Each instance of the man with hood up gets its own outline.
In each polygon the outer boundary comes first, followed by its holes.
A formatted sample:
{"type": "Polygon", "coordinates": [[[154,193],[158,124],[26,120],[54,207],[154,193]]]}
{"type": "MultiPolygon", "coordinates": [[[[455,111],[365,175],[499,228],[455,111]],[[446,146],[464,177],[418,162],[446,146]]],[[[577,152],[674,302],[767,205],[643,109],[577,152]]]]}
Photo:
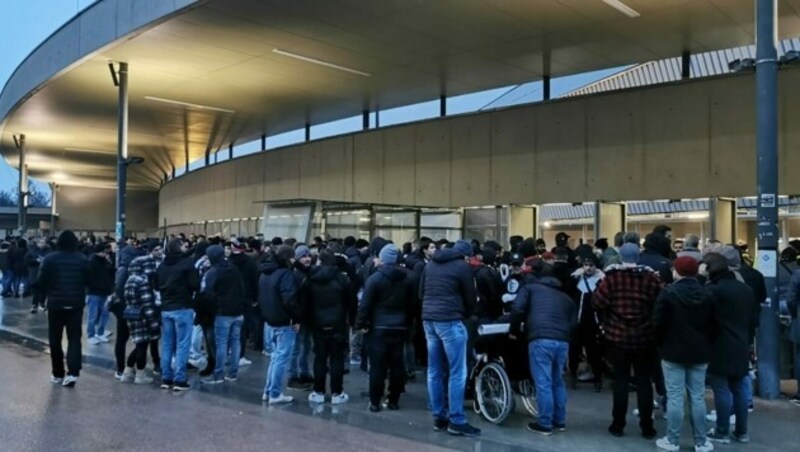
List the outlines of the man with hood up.
{"type": "Polygon", "coordinates": [[[77,382],[81,368],[81,327],[85,303],[86,289],[88,285],[88,260],[77,251],[78,241],[74,233],[68,229],[59,234],[56,251],[49,254],[42,262],[35,287],[47,297],[48,305],[49,344],[51,351],[52,375],[51,380],[52,384],[61,384],[66,387],[74,387],[77,382]],[[66,329],[68,341],[67,358],[67,370],[65,375],[62,340],[64,328],[66,329]]]}
{"type": "Polygon", "coordinates": [[[191,259],[186,256],[188,244],[179,239],[173,239],[168,243],[166,255],[162,264],[158,267],[155,277],[155,286],[161,297],[161,318],[163,325],[163,337],[161,355],[162,389],[173,389],[173,391],[184,391],[189,389],[187,374],[187,366],[191,345],[192,329],[194,314],[192,307],[193,294],[199,289],[199,275],[191,259]],[[173,370],[173,356],[175,366],[173,370]]]}
{"type": "Polygon", "coordinates": [[[369,410],[375,412],[380,411],[382,399],[384,395],[384,382],[388,373],[389,379],[388,397],[385,407],[391,410],[399,410],[399,398],[404,388],[404,376],[403,349],[408,327],[411,323],[416,297],[414,293],[413,279],[409,271],[397,265],[399,251],[394,244],[388,244],[380,252],[377,270],[366,282],[362,302],[359,307],[356,328],[360,330],[369,330],[370,380],[370,401],[369,410]]]}
{"type": "Polygon", "coordinates": [[[291,403],[295,398],[283,394],[283,381],[286,366],[290,358],[297,332],[301,326],[302,313],[297,298],[298,287],[292,271],[292,267],[295,257],[295,252],[291,247],[284,245],[277,245],[274,253],[268,256],[261,266],[261,275],[259,279],[258,298],[259,306],[268,328],[266,336],[272,341],[273,349],[266,377],[266,383],[262,400],[271,404],[291,403]]]}
{"type": "Polygon", "coordinates": [[[239,361],[241,353],[241,342],[240,337],[244,319],[244,312],[248,302],[243,295],[244,287],[242,278],[236,267],[224,258],[225,251],[221,245],[213,245],[207,249],[206,254],[211,264],[210,270],[206,272],[202,280],[200,290],[204,295],[215,307],[214,333],[216,348],[216,359],[214,373],[202,381],[207,384],[218,384],[227,381],[235,382],[238,377],[239,361]],[[231,354],[230,365],[226,376],[225,372],[225,364],[227,360],[229,347],[231,354]]]}
{"type": "Polygon", "coordinates": [[[446,430],[452,435],[475,436],[480,435],[480,430],[468,424],[463,409],[463,404],[467,374],[466,364],[467,332],[464,321],[474,315],[477,296],[472,271],[466,259],[471,257],[473,251],[470,243],[460,239],[453,247],[438,251],[425,269],[420,287],[422,303],[422,318],[427,341],[428,355],[428,392],[434,420],[434,430],[439,431],[446,430]],[[445,375],[448,375],[448,405],[445,404],[444,383],[445,375]],[[442,368],[446,362],[449,369],[442,368]]]}
{"type": "MultiPolygon", "coordinates": [[[[369,369],[366,361],[368,348],[367,347],[365,338],[362,332],[354,330],[350,338],[350,366],[359,366],[365,372],[369,369]]],[[[379,236],[372,239],[369,249],[369,256],[364,262],[364,264],[358,274],[359,281],[364,282],[373,274],[376,268],[376,262],[378,259],[378,255],[382,249],[389,241],[379,236]]],[[[363,289],[358,291],[358,300],[360,301],[363,294],[363,289]]]]}
{"type": "Polygon", "coordinates": [[[314,384],[313,391],[309,396],[309,403],[321,403],[325,401],[327,375],[330,370],[331,403],[335,405],[347,402],[350,398],[344,391],[343,384],[344,366],[348,329],[354,322],[356,306],[356,299],[349,279],[336,262],[336,256],[329,248],[320,252],[317,266],[313,268],[301,286],[299,292],[299,298],[306,323],[312,332],[315,350],[314,365],[314,384]]]}

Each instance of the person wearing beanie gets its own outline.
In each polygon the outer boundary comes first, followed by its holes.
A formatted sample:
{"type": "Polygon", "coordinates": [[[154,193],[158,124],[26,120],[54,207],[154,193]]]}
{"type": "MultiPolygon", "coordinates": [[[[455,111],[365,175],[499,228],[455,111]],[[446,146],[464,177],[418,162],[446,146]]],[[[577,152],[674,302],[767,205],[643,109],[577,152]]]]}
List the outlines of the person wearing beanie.
{"type": "Polygon", "coordinates": [[[453,435],[474,436],[480,435],[480,430],[468,424],[463,409],[463,402],[467,373],[466,365],[467,331],[464,322],[474,315],[477,296],[473,274],[467,260],[471,255],[472,248],[469,242],[460,239],[452,248],[439,250],[425,268],[420,286],[420,297],[422,301],[422,318],[428,347],[428,393],[434,419],[434,430],[446,430],[453,435]],[[444,387],[448,388],[448,405],[445,404],[444,387]],[[445,386],[446,374],[449,383],[445,386]]]}
{"type": "Polygon", "coordinates": [[[419,297],[419,289],[424,269],[437,251],[436,243],[429,237],[422,237],[417,243],[416,250],[406,259],[405,268],[411,272],[412,284],[414,288],[414,308],[413,317],[406,342],[405,363],[406,373],[409,380],[416,380],[416,369],[419,363],[425,363],[427,359],[427,348],[425,344],[424,332],[422,327],[421,310],[421,301],[419,297]]]}
{"type": "Polygon", "coordinates": [[[661,291],[657,299],[653,313],[653,325],[656,345],[660,354],[667,395],[667,434],[655,443],[661,450],[680,451],[680,440],[684,414],[684,394],[689,393],[689,410],[694,441],[695,451],[710,451],[714,448],[707,438],[705,419],[706,414],[705,393],[706,373],[717,331],[714,297],[711,292],[697,281],[699,264],[692,255],[683,255],[673,262],[673,283],[661,291]]]}
{"type": "Polygon", "coordinates": [[[716,321],[719,333],[713,343],[708,371],[708,380],[714,393],[714,403],[717,416],[716,427],[707,434],[710,440],[720,443],[728,443],[732,440],[743,443],[749,441],[747,420],[748,414],[750,352],[759,322],[760,306],[753,291],[731,270],[731,259],[727,256],[711,252],[703,258],[708,270],[709,282],[707,286],[714,296],[716,321]],[[730,431],[730,414],[735,414],[735,431],[730,431]]]}
{"type": "Polygon", "coordinates": [[[106,243],[99,243],[93,247],[93,253],[89,259],[88,269],[89,275],[88,279],[87,304],[88,313],[87,318],[87,343],[94,345],[109,342],[110,331],[106,331],[106,326],[108,319],[108,310],[105,303],[114,290],[114,267],[108,255],[110,248],[106,243]]]}
{"type": "Polygon", "coordinates": [[[395,245],[387,244],[379,253],[376,272],[367,280],[355,324],[356,329],[369,331],[370,338],[368,342],[370,366],[369,371],[369,410],[375,412],[380,411],[384,393],[384,381],[389,377],[388,395],[385,407],[391,410],[399,410],[399,398],[404,389],[405,378],[403,349],[408,335],[407,331],[411,324],[415,309],[414,304],[416,299],[411,272],[397,264],[399,253],[395,245]]]}
{"type": "Polygon", "coordinates": [[[57,243],[57,250],[48,254],[42,261],[37,280],[33,283],[36,290],[41,292],[47,298],[48,308],[49,344],[51,352],[52,375],[50,380],[54,384],[60,384],[66,387],[74,387],[78,380],[81,368],[81,327],[88,283],[88,259],[77,251],[78,241],[74,233],[68,229],[60,233],[57,243]],[[67,370],[65,371],[62,343],[63,333],[66,328],[68,338],[67,359],[67,370]]]}
{"type": "MultiPolygon", "coordinates": [[[[309,365],[309,360],[312,344],[312,334],[311,327],[304,322],[298,330],[290,358],[289,365],[289,378],[288,387],[294,389],[309,390],[314,382],[309,365]]],[[[295,250],[295,258],[293,274],[298,287],[309,277],[312,270],[312,258],[310,249],[304,245],[300,245],[295,250]]]]}
{"type": "Polygon", "coordinates": [[[243,323],[240,336],[240,366],[252,365],[252,361],[246,358],[246,352],[248,340],[258,343],[263,340],[259,331],[263,330],[258,319],[256,296],[259,273],[255,259],[248,252],[248,244],[244,241],[235,241],[232,245],[232,254],[228,260],[238,271],[242,279],[243,289],[243,296],[245,301],[245,305],[243,315],[243,323]]]}
{"type": "MultiPolygon", "coordinates": [[[[161,320],[163,327],[161,355],[162,389],[171,389],[175,392],[189,390],[187,370],[194,321],[193,300],[194,293],[200,289],[200,276],[191,258],[186,257],[189,244],[178,238],[168,241],[165,258],[155,272],[154,287],[159,291],[161,298],[161,320]]],[[[215,345],[213,338],[213,314],[200,320],[204,330],[209,357],[206,372],[213,370],[213,352],[215,345]]]]}
{"type": "MultiPolygon", "coordinates": [[[[356,293],[363,295],[363,285],[376,270],[376,265],[379,253],[389,242],[383,238],[379,236],[373,238],[367,251],[368,255],[353,279],[356,293]]],[[[368,359],[368,349],[366,343],[366,339],[362,332],[354,329],[350,337],[350,366],[359,366],[362,371],[367,372],[368,368],[367,357],[368,359]]]]}
{"type": "Polygon", "coordinates": [[[653,424],[652,412],[653,408],[653,357],[655,353],[652,314],[655,303],[662,286],[657,274],[650,268],[638,265],[639,247],[632,243],[626,243],[620,249],[621,264],[614,264],[605,269],[605,277],[598,285],[592,300],[592,304],[598,316],[606,345],[608,356],[614,369],[614,389],[612,415],[613,420],[608,430],[612,435],[618,437],[623,435],[626,422],[631,371],[634,370],[641,431],[645,438],[654,439],[657,434],[653,424]]]}
{"type": "Polygon", "coordinates": [[[262,400],[271,404],[292,403],[293,397],[282,394],[285,369],[293,348],[297,332],[301,326],[302,313],[297,298],[298,287],[292,269],[295,257],[295,250],[285,245],[279,245],[273,254],[267,256],[261,266],[258,289],[258,303],[266,325],[265,337],[272,342],[273,349],[266,377],[266,383],[262,400]]]}
{"type": "Polygon", "coordinates": [[[348,325],[354,324],[356,305],[356,297],[352,292],[349,278],[336,266],[336,257],[330,249],[320,251],[318,265],[312,269],[308,277],[304,280],[299,289],[299,300],[304,317],[303,324],[309,327],[312,334],[315,349],[314,364],[314,379],[313,390],[308,399],[310,403],[324,403],[326,391],[328,370],[330,372],[331,403],[335,405],[345,403],[350,399],[344,391],[343,383],[344,365],[348,332],[348,325]]]}

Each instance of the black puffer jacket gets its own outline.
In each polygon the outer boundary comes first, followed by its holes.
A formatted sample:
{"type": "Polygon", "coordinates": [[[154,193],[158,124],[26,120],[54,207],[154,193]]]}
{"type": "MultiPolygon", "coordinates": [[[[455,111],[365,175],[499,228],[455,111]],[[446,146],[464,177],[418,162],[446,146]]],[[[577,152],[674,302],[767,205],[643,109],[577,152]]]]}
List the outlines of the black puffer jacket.
{"type": "Polygon", "coordinates": [[[504,288],[502,279],[498,271],[493,268],[486,265],[482,265],[474,269],[477,291],[479,296],[476,307],[476,313],[480,321],[485,322],[491,322],[502,316],[504,305],[502,299],[504,288]]]}
{"type": "Polygon", "coordinates": [[[300,289],[300,303],[307,323],[313,328],[319,330],[325,330],[346,331],[348,323],[352,324],[355,316],[356,300],[352,290],[349,278],[335,265],[322,265],[313,268],[309,276],[303,283],[300,289]]]}
{"type": "Polygon", "coordinates": [[[569,342],[577,323],[577,311],[574,301],[562,291],[560,282],[553,277],[543,277],[523,286],[519,291],[511,309],[511,329],[512,333],[520,331],[520,324],[525,321],[525,331],[529,342],[538,339],[546,339],[569,342]]]}
{"type": "Polygon", "coordinates": [[[230,262],[236,267],[242,279],[243,287],[243,296],[246,301],[251,304],[255,302],[257,298],[259,273],[258,266],[255,260],[249,256],[243,253],[234,253],[230,258],[230,262]]]}
{"type": "Polygon", "coordinates": [[[713,341],[717,333],[714,296],[694,278],[684,278],[663,289],[657,298],[653,314],[653,324],[656,336],[656,341],[662,360],[687,365],[708,363],[710,361],[713,341]]]}
{"type": "Polygon", "coordinates": [[[25,256],[25,261],[27,268],[29,281],[35,281],[38,275],[41,263],[49,252],[49,249],[45,248],[40,248],[35,245],[30,248],[25,256]]]}
{"type": "Polygon", "coordinates": [[[477,296],[472,270],[468,263],[464,260],[464,256],[450,249],[444,249],[437,252],[430,263],[426,265],[420,287],[420,297],[422,301],[422,320],[445,322],[457,320],[464,320],[474,315],[477,296]]]}
{"type": "Polygon", "coordinates": [[[42,292],[47,298],[48,308],[52,310],[67,309],[79,309],[85,306],[86,289],[88,285],[88,261],[85,256],[77,252],[56,251],[47,256],[40,267],[39,276],[35,284],[36,289],[42,292]]]}
{"type": "Polygon", "coordinates": [[[727,272],[712,280],[708,287],[715,297],[715,312],[720,333],[714,339],[711,358],[707,373],[719,376],[742,377],[749,372],[749,350],[755,336],[755,332],[759,322],[760,305],[756,301],[753,291],[744,283],[738,281],[732,272],[727,272]]]}
{"type": "Polygon", "coordinates": [[[276,255],[270,254],[262,263],[260,268],[261,274],[259,278],[258,293],[258,302],[263,317],[269,326],[275,327],[288,326],[300,323],[301,313],[297,299],[297,286],[290,263],[285,261],[276,255]]]}
{"type": "Polygon", "coordinates": [[[162,311],[172,311],[192,308],[192,301],[194,294],[200,287],[200,277],[191,259],[181,254],[167,254],[163,262],[158,267],[155,277],[155,287],[160,291],[161,297],[162,311]]]}
{"type": "Polygon", "coordinates": [[[109,296],[114,292],[114,283],[115,273],[114,268],[110,261],[106,258],[93,253],[89,259],[88,268],[88,295],[109,296]]]}
{"type": "Polygon", "coordinates": [[[383,265],[368,279],[365,285],[362,301],[359,307],[356,323],[356,329],[406,329],[410,323],[415,310],[417,299],[410,271],[396,265],[383,265]]]}
{"type": "Polygon", "coordinates": [[[202,285],[203,294],[216,308],[216,315],[237,317],[244,314],[247,303],[244,297],[244,286],[240,273],[232,263],[224,260],[224,251],[218,245],[219,253],[208,257],[213,266],[204,274],[202,285]]]}

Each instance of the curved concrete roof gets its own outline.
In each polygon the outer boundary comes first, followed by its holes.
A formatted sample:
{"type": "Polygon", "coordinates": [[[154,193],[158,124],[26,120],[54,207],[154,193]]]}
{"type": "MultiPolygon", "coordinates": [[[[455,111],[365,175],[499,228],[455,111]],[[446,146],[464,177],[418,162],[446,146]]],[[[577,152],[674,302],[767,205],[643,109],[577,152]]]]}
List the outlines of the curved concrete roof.
{"type": "MultiPolygon", "coordinates": [[[[455,95],[535,80],[546,74],[556,76],[676,56],[684,50],[699,52],[749,44],[753,41],[753,1],[745,0],[623,0],[641,15],[632,19],[599,0],[487,0],[331,0],[323,2],[308,0],[99,0],[58,30],[21,64],[0,95],[0,148],[11,165],[17,163],[12,134],[25,133],[30,151],[29,174],[50,181],[56,172],[68,174],[62,185],[114,186],[116,135],[116,90],[108,74],[108,60],[130,63],[130,154],[146,157],[145,164],[131,168],[128,182],[132,188],[157,189],[165,173],[227,145],[302,127],[306,122],[319,123],[359,114],[364,109],[384,109],[437,98],[440,93],[455,95]]],[[[800,36],[800,0],[780,0],[780,37],[800,36]]]]}

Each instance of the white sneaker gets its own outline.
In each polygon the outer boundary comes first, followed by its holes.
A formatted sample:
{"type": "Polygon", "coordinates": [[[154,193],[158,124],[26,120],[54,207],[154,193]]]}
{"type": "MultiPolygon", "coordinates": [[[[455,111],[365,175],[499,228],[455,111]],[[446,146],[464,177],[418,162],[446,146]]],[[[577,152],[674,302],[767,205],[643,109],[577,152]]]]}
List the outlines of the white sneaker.
{"type": "Polygon", "coordinates": [[[87,343],[91,345],[97,345],[101,342],[100,341],[96,336],[94,336],[87,339],[87,343]]]}
{"type": "Polygon", "coordinates": [[[711,410],[711,411],[707,413],[706,418],[707,421],[713,423],[715,423],[717,419],[717,415],[716,410],[711,410]]]}
{"type": "Polygon", "coordinates": [[[113,334],[113,332],[109,330],[106,330],[100,337],[106,338],[106,339],[110,338],[113,334]]]}
{"type": "Polygon", "coordinates": [[[64,379],[52,376],[50,378],[50,382],[53,384],[58,385],[62,384],[64,379]]]}
{"type": "Polygon", "coordinates": [[[62,383],[62,386],[71,388],[75,386],[78,381],[78,377],[77,376],[73,376],[67,375],[64,379],[62,383]]]}
{"type": "Polygon", "coordinates": [[[326,395],[315,392],[313,392],[309,394],[308,400],[311,404],[312,403],[320,404],[325,402],[325,396],[326,395]]]}
{"type": "Polygon", "coordinates": [[[247,366],[252,364],[252,361],[244,357],[241,357],[239,361],[239,366],[247,366]]]}
{"type": "Polygon", "coordinates": [[[134,384],[139,385],[153,384],[153,378],[147,375],[145,370],[139,371],[138,369],[135,373],[134,384]]]}
{"type": "Polygon", "coordinates": [[[134,381],[135,377],[135,369],[131,367],[126,367],[120,379],[121,384],[122,383],[130,383],[134,381]]]}
{"type": "Polygon", "coordinates": [[[109,343],[110,341],[110,339],[108,337],[104,336],[96,336],[95,338],[98,342],[99,343],[109,343]]]}
{"type": "Polygon", "coordinates": [[[269,398],[268,394],[264,393],[266,394],[262,394],[262,402],[268,402],[269,398]]]}
{"type": "Polygon", "coordinates": [[[348,394],[347,394],[343,392],[341,393],[332,395],[331,402],[332,405],[336,405],[341,404],[348,402],[349,398],[348,394]]]}
{"type": "Polygon", "coordinates": [[[659,449],[667,451],[675,452],[680,450],[680,446],[672,443],[670,441],[667,437],[663,437],[656,440],[656,445],[659,449]]]}
{"type": "Polygon", "coordinates": [[[294,398],[291,396],[289,396],[281,394],[281,395],[275,398],[271,397],[269,397],[269,404],[287,404],[293,402],[294,398]]]}
{"type": "Polygon", "coordinates": [[[695,445],[694,448],[695,452],[711,452],[714,450],[714,446],[712,442],[708,440],[706,440],[704,444],[700,445],[695,445]]]}

